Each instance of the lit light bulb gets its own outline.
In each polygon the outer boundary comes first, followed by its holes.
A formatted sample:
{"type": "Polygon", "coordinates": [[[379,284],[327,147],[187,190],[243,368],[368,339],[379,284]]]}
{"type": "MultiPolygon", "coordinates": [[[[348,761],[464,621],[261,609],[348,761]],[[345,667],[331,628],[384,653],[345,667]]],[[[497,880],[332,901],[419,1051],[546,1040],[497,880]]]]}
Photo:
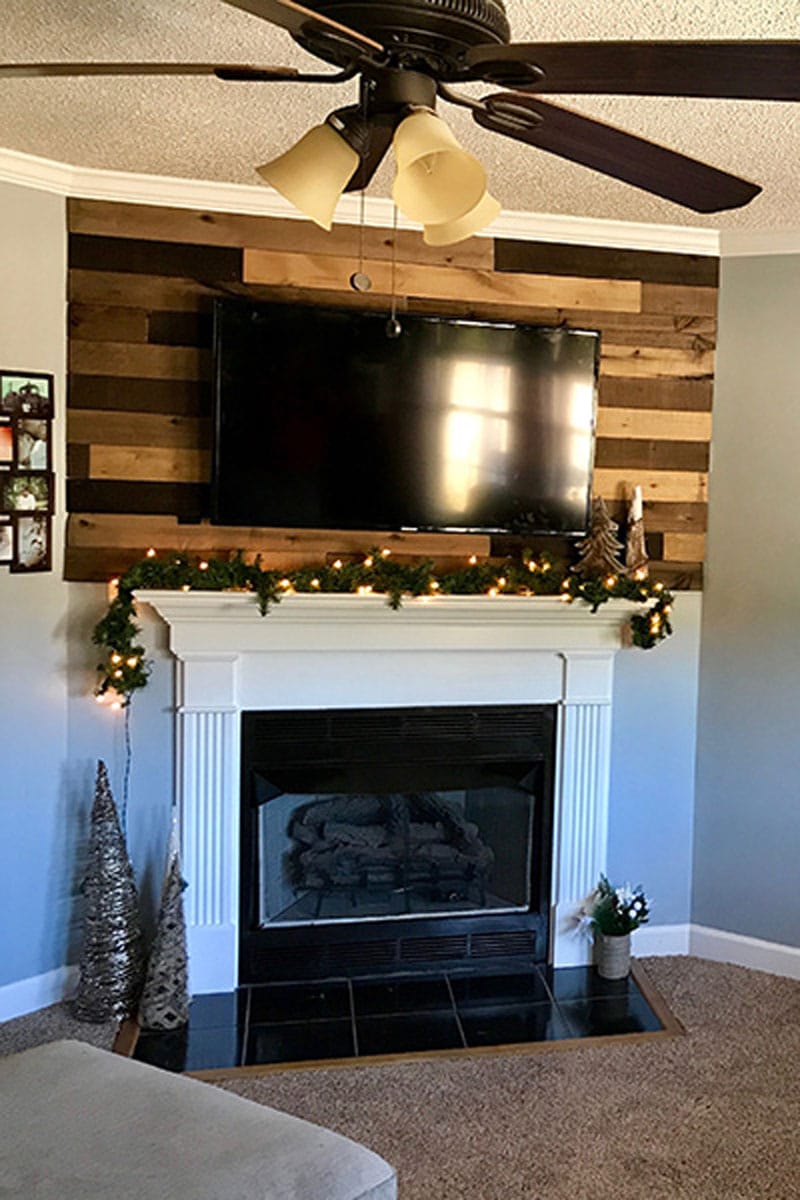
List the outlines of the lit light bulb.
{"type": "Polygon", "coordinates": [[[563,603],[571,603],[572,597],[567,593],[562,593],[559,598],[563,603]]]}
{"type": "Polygon", "coordinates": [[[285,590],[291,589],[291,581],[285,577],[280,580],[278,586],[285,590]]]}
{"type": "Polygon", "coordinates": [[[342,562],[340,559],[336,559],[332,564],[333,569],[338,570],[342,569],[342,562]]]}
{"type": "Polygon", "coordinates": [[[360,585],[357,589],[357,594],[362,595],[368,595],[372,593],[373,589],[371,585],[360,585]]]}
{"type": "Polygon", "coordinates": [[[617,577],[614,575],[609,575],[605,581],[605,585],[607,589],[612,589],[616,586],[617,582],[617,577]]]}
{"type": "Polygon", "coordinates": [[[364,559],[363,566],[366,568],[371,568],[373,565],[374,560],[373,560],[372,556],[369,556],[364,559]]]}
{"type": "Polygon", "coordinates": [[[433,579],[430,583],[430,590],[435,592],[435,591],[439,590],[440,586],[439,582],[433,579]]]}
{"type": "Polygon", "coordinates": [[[666,615],[670,614],[672,610],[672,606],[670,605],[665,605],[663,608],[663,613],[666,615]]]}
{"type": "Polygon", "coordinates": [[[501,588],[505,587],[507,583],[507,579],[503,576],[502,576],[497,579],[497,585],[501,588]]]}
{"type": "Polygon", "coordinates": [[[149,547],[146,553],[146,557],[150,558],[154,558],[156,555],[156,551],[153,547],[149,547]]]}
{"type": "Polygon", "coordinates": [[[122,662],[122,657],[119,653],[115,652],[111,654],[110,659],[111,663],[115,665],[122,662]]]}
{"type": "Polygon", "coordinates": [[[478,560],[476,554],[469,555],[468,561],[469,565],[476,565],[478,560]]]}
{"type": "Polygon", "coordinates": [[[567,578],[562,581],[561,587],[563,591],[569,589],[571,580],[567,578]]]}
{"type": "Polygon", "coordinates": [[[319,589],[321,585],[319,579],[315,577],[310,580],[310,587],[313,589],[319,589]]]}
{"type": "Polygon", "coordinates": [[[498,594],[498,587],[490,587],[487,591],[487,595],[491,597],[496,597],[498,594]]]}
{"type": "Polygon", "coordinates": [[[208,570],[209,564],[207,561],[203,560],[198,563],[198,569],[202,571],[208,570]]]}
{"type": "Polygon", "coordinates": [[[528,568],[529,572],[534,573],[538,570],[538,565],[536,561],[532,559],[528,563],[528,568]]]}
{"type": "Polygon", "coordinates": [[[551,564],[548,560],[544,559],[540,565],[542,572],[548,572],[551,568],[551,564]]]}
{"type": "Polygon", "coordinates": [[[106,702],[103,694],[95,694],[94,698],[96,703],[102,705],[106,702]]]}
{"type": "Polygon", "coordinates": [[[636,581],[641,581],[647,578],[648,571],[646,567],[639,567],[634,573],[634,577],[636,581]]]}
{"type": "Polygon", "coordinates": [[[133,668],[137,666],[139,659],[135,656],[131,656],[126,661],[128,666],[133,668]]]}
{"type": "Polygon", "coordinates": [[[117,711],[121,709],[123,704],[119,701],[114,700],[110,705],[111,709],[117,711]]]}
{"type": "Polygon", "coordinates": [[[122,678],[123,676],[123,671],[120,669],[118,669],[113,672],[113,677],[116,678],[122,678]]]}
{"type": "Polygon", "coordinates": [[[664,591],[664,584],[661,582],[656,582],[654,585],[654,591],[659,592],[664,591]]]}
{"type": "Polygon", "coordinates": [[[386,558],[390,556],[392,552],[390,548],[382,548],[380,553],[383,558],[386,558]]]}
{"type": "Polygon", "coordinates": [[[184,584],[180,589],[184,592],[188,592],[191,590],[189,584],[184,584]]]}

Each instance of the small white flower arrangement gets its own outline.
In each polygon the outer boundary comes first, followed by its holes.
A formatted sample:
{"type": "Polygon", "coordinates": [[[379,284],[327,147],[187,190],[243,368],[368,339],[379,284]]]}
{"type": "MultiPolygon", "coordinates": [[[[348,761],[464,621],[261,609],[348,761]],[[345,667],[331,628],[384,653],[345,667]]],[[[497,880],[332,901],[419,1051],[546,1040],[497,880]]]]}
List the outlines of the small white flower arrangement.
{"type": "Polygon", "coordinates": [[[584,910],[592,927],[603,934],[613,936],[629,934],[649,920],[649,906],[641,885],[635,888],[628,884],[615,887],[610,883],[606,876],[601,874],[597,887],[585,904],[584,910]]]}

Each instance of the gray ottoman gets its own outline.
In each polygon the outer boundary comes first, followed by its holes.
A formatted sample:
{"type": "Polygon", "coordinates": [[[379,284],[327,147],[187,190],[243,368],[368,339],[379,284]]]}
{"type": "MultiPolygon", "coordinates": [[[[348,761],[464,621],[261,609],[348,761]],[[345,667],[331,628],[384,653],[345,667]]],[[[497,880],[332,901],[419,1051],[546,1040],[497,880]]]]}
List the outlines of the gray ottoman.
{"type": "Polygon", "coordinates": [[[0,1195],[29,1200],[295,1200],[393,1200],[397,1195],[395,1171],[375,1153],[338,1134],[222,1091],[210,1085],[164,1071],[77,1042],[61,1040],[0,1060],[0,1195]]]}

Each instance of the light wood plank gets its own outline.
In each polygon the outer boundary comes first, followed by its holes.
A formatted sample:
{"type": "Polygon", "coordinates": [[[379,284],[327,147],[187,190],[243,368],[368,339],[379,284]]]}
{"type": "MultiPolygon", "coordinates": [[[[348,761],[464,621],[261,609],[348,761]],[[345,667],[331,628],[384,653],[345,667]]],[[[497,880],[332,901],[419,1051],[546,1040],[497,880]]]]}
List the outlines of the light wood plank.
{"type": "Polygon", "coordinates": [[[88,305],[72,303],[69,312],[69,334],[72,339],[99,341],[104,340],[127,342],[146,342],[148,334],[148,313],[143,309],[137,309],[107,305],[88,305]]]}
{"type": "MultiPolygon", "coordinates": [[[[338,224],[328,233],[305,219],[284,219],[251,215],[80,199],[70,199],[68,203],[68,223],[70,233],[215,246],[248,247],[271,250],[333,255],[358,259],[362,233],[358,225],[338,224]]],[[[493,269],[494,243],[491,237],[475,237],[451,247],[427,247],[419,231],[399,230],[397,236],[397,256],[400,261],[493,269]]],[[[393,230],[368,226],[363,229],[364,256],[373,259],[391,259],[393,230]]]]}
{"type": "Polygon", "coordinates": [[[476,534],[444,534],[269,528],[218,526],[205,522],[194,525],[180,524],[176,518],[167,516],[129,516],[125,514],[72,514],[69,524],[69,542],[73,547],[82,549],[140,545],[145,549],[202,551],[213,545],[217,550],[299,554],[304,562],[323,559],[328,554],[352,554],[365,553],[374,546],[389,547],[397,557],[404,555],[467,558],[471,555],[489,557],[490,537],[476,534]]]}
{"type": "Polygon", "coordinates": [[[641,485],[644,499],[665,502],[707,502],[707,474],[703,472],[694,472],[631,470],[611,468],[601,468],[594,471],[594,492],[609,500],[629,498],[636,484],[641,485]]]}
{"type": "Polygon", "coordinates": [[[207,482],[210,477],[211,458],[208,451],[182,447],[167,448],[143,446],[120,446],[96,444],[89,447],[89,479],[132,480],[154,482],[207,482]]]}
{"type": "Polygon", "coordinates": [[[87,409],[67,409],[67,441],[72,444],[90,443],[160,447],[206,448],[210,445],[210,420],[162,414],[112,411],[99,411],[87,409]]]}
{"type": "Polygon", "coordinates": [[[70,346],[69,359],[70,371],[77,374],[159,379],[198,380],[210,378],[210,352],[193,347],[107,342],[73,341],[70,346]]]}
{"type": "Polygon", "coordinates": [[[652,348],[648,346],[602,345],[600,371],[603,376],[634,378],[711,378],[714,371],[714,352],[710,350],[687,350],[662,347],[652,348]]]}
{"type": "Polygon", "coordinates": [[[212,298],[220,292],[188,278],[71,268],[69,275],[69,301],[93,305],[106,305],[147,310],[210,311],[212,298]]]}
{"type": "Polygon", "coordinates": [[[703,562],[705,558],[706,539],[703,533],[665,533],[663,543],[663,557],[666,562],[681,561],[690,561],[703,562]]]}
{"type": "MultiPolygon", "coordinates": [[[[511,312],[521,305],[533,305],[614,311],[635,312],[640,309],[641,285],[638,281],[591,279],[561,276],[538,276],[398,263],[395,282],[398,294],[423,296],[429,299],[450,299],[462,301],[503,301],[511,312]]],[[[280,253],[255,249],[244,249],[243,279],[246,284],[293,285],[332,291],[346,291],[353,268],[352,260],[320,255],[280,253]]],[[[372,279],[374,292],[388,294],[391,290],[391,264],[370,260],[363,267],[372,279]]]]}
{"type": "Polygon", "coordinates": [[[643,283],[642,288],[642,312],[669,314],[681,317],[692,315],[717,316],[718,288],[708,287],[643,283]]]}
{"type": "Polygon", "coordinates": [[[654,409],[632,409],[600,407],[597,416],[597,437],[700,442],[709,442],[711,437],[711,414],[707,412],[677,411],[654,409]]]}

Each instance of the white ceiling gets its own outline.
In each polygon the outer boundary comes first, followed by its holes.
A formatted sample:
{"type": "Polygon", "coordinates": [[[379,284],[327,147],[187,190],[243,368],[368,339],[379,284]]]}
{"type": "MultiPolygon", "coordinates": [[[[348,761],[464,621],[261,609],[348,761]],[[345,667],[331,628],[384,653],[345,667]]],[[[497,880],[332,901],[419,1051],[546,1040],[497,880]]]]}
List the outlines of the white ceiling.
{"type": "MultiPolygon", "coordinates": [[[[253,167],[281,152],[332,109],[355,100],[355,83],[333,86],[222,83],[212,78],[22,79],[0,81],[0,146],[78,166],[253,185],[253,167]]],[[[762,184],[763,193],[745,208],[709,218],[475,126],[467,112],[443,104],[440,110],[465,146],[480,157],[489,174],[490,187],[506,209],[626,221],[739,230],[797,230],[800,226],[800,104],[582,96],[555,100],[762,184]]],[[[285,32],[217,0],[4,0],[2,62],[115,60],[285,64],[316,70],[322,65],[299,49],[285,32]]],[[[506,0],[514,40],[787,38],[800,37],[800,0],[506,0]]],[[[391,168],[385,164],[370,187],[370,195],[387,196],[391,187],[391,168]]]]}

